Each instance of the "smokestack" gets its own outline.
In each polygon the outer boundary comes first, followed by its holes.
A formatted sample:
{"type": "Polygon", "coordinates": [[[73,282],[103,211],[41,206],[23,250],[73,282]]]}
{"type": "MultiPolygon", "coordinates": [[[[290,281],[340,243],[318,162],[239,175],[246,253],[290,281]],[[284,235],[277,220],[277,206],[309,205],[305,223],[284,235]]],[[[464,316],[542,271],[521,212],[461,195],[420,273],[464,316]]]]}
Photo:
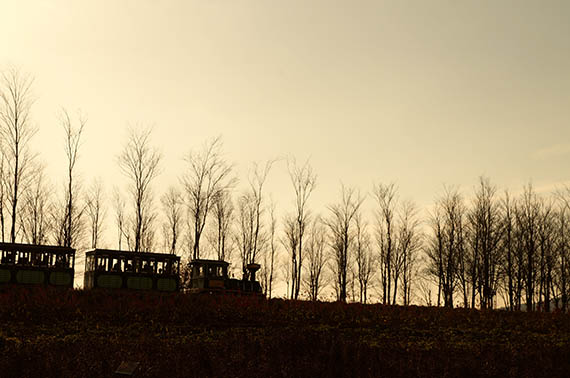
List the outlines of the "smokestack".
{"type": "Polygon", "coordinates": [[[251,263],[246,266],[246,268],[249,272],[250,278],[251,283],[256,281],[255,277],[256,273],[256,271],[260,269],[261,266],[260,265],[255,263],[251,263]]]}

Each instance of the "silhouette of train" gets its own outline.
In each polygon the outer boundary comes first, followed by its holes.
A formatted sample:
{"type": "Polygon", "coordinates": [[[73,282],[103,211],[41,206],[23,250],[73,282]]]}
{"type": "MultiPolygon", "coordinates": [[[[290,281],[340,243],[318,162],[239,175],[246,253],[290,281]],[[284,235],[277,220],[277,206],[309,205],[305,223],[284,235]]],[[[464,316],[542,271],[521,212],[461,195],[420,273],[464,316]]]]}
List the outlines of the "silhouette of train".
{"type": "MultiPolygon", "coordinates": [[[[190,261],[183,278],[181,274],[180,257],[172,254],[124,251],[105,249],[93,249],[85,252],[84,289],[113,289],[154,290],[164,292],[178,292],[245,295],[262,295],[262,288],[255,276],[260,264],[247,264],[249,279],[235,279],[228,276],[229,263],[224,261],[200,259],[190,261]]],[[[75,249],[66,247],[10,243],[0,243],[0,284],[46,285],[72,288],[74,279],[75,249]]]]}

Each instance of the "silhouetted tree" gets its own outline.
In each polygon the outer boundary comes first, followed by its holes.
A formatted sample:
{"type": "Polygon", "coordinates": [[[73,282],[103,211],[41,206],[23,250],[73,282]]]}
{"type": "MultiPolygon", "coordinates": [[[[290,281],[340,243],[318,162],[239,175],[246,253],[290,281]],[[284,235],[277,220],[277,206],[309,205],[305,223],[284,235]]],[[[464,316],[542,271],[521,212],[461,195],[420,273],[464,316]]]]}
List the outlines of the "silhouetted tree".
{"type": "Polygon", "coordinates": [[[417,209],[416,205],[411,201],[405,201],[401,204],[399,213],[398,244],[398,253],[401,264],[401,281],[403,305],[408,305],[411,303],[412,283],[415,277],[416,267],[418,259],[418,254],[422,247],[422,235],[420,229],[420,222],[418,218],[417,209]]]}
{"type": "Polygon", "coordinates": [[[105,202],[102,180],[96,179],[88,190],[86,204],[86,212],[89,220],[90,240],[91,249],[97,248],[100,241],[104,226],[105,211],[104,206],[104,200],[105,202]]]}
{"type": "Polygon", "coordinates": [[[500,243],[501,254],[503,257],[503,262],[502,269],[507,295],[507,308],[512,311],[516,309],[516,290],[515,292],[516,284],[517,261],[515,254],[515,243],[516,233],[514,216],[515,206],[509,192],[505,191],[504,197],[501,201],[503,234],[500,243]]]}
{"type": "Polygon", "coordinates": [[[200,258],[200,240],[205,227],[208,215],[216,199],[226,190],[235,184],[235,179],[231,177],[232,167],[223,159],[222,152],[222,139],[218,137],[206,143],[200,152],[191,151],[185,159],[188,164],[188,168],[182,179],[187,198],[186,199],[188,205],[189,219],[192,223],[191,238],[193,254],[192,257],[196,259],[200,258]]]}
{"type": "Polygon", "coordinates": [[[469,246],[471,262],[472,307],[475,307],[475,294],[479,292],[481,309],[492,308],[494,297],[498,288],[498,282],[500,267],[502,263],[499,245],[502,237],[503,227],[501,220],[500,206],[495,197],[496,189],[487,178],[481,177],[472,205],[467,217],[469,227],[469,246]]]}
{"type": "Polygon", "coordinates": [[[373,198],[375,199],[377,207],[376,214],[376,232],[378,247],[379,245],[380,276],[382,288],[382,300],[384,304],[390,304],[391,300],[392,288],[396,286],[396,281],[392,286],[392,280],[395,261],[395,253],[397,246],[395,215],[397,200],[397,191],[394,184],[378,184],[373,186],[373,198]]]}
{"type": "MultiPolygon", "coordinates": [[[[298,224],[294,215],[290,214],[286,214],[283,220],[283,235],[281,242],[285,249],[289,254],[289,256],[296,256],[298,248],[298,239],[299,233],[297,230],[298,224]]],[[[291,258],[289,261],[287,275],[286,273],[287,283],[287,293],[290,293],[290,298],[293,299],[295,294],[293,277],[296,277],[296,273],[298,268],[296,257],[295,259],[291,258]]]]}
{"type": "Polygon", "coordinates": [[[77,125],[74,124],[67,111],[63,108],[60,118],[60,122],[64,130],[65,136],[65,144],[64,144],[67,162],[67,182],[65,196],[66,204],[64,218],[60,225],[64,228],[61,231],[63,237],[62,246],[70,247],[75,244],[77,235],[81,232],[80,227],[82,212],[77,200],[76,195],[80,191],[73,175],[79,154],[79,148],[81,141],[81,136],[87,119],[81,114],[78,115],[77,125]]]}
{"type": "Polygon", "coordinates": [[[368,295],[368,286],[374,272],[374,265],[372,253],[372,245],[370,236],[368,232],[368,225],[363,218],[362,214],[359,210],[354,217],[355,223],[355,256],[357,272],[357,276],[359,285],[359,301],[366,304],[368,295]]]}
{"type": "Polygon", "coordinates": [[[269,160],[261,170],[257,164],[254,165],[249,178],[249,188],[245,193],[241,195],[238,201],[238,244],[240,249],[243,277],[248,278],[248,274],[247,265],[255,262],[260,254],[266,251],[268,236],[263,223],[263,216],[265,212],[263,188],[273,162],[269,160]]]}
{"type": "Polygon", "coordinates": [[[0,142],[2,146],[1,150],[4,157],[6,200],[6,205],[10,219],[10,242],[16,242],[19,204],[19,198],[24,188],[28,187],[30,165],[34,155],[29,151],[29,142],[37,131],[30,118],[30,113],[33,101],[31,90],[33,78],[28,75],[20,73],[17,69],[12,68],[2,73],[0,80],[0,142]]]}
{"type": "Polygon", "coordinates": [[[233,222],[235,217],[233,200],[232,199],[230,189],[220,192],[220,195],[216,198],[212,209],[213,213],[213,223],[214,229],[210,236],[210,243],[215,251],[218,260],[222,260],[226,261],[230,259],[233,250],[232,231],[233,222]]]}
{"type": "Polygon", "coordinates": [[[182,207],[183,201],[181,193],[174,187],[170,187],[167,191],[161,198],[163,212],[165,217],[165,222],[163,225],[163,232],[166,245],[171,254],[176,254],[177,242],[181,232],[183,211],[182,207]]]}
{"type": "Polygon", "coordinates": [[[6,205],[7,186],[7,173],[4,154],[3,149],[3,144],[0,140],[0,227],[1,241],[5,243],[5,225],[6,221],[4,209],[6,205]]]}
{"type": "Polygon", "coordinates": [[[565,312],[568,308],[568,284],[570,277],[570,269],[569,265],[570,257],[570,188],[566,188],[558,191],[557,196],[559,202],[557,216],[556,231],[557,235],[556,254],[558,261],[556,279],[556,286],[558,290],[558,295],[554,298],[557,304],[560,299],[560,308],[565,312]]]}
{"type": "Polygon", "coordinates": [[[303,240],[305,232],[309,219],[309,212],[307,208],[307,202],[316,185],[316,179],[317,177],[308,161],[300,167],[294,159],[290,159],[288,162],[289,175],[295,192],[295,207],[294,214],[296,225],[294,229],[297,234],[296,238],[296,248],[291,250],[291,298],[297,299],[300,291],[302,273],[303,255],[303,240]]]}
{"type": "Polygon", "coordinates": [[[349,270],[349,250],[354,238],[354,219],[358,211],[364,200],[361,196],[359,192],[352,188],[346,188],[343,184],[341,187],[341,199],[339,203],[327,206],[331,213],[330,217],[326,222],[331,232],[332,245],[335,263],[335,272],[337,277],[338,295],[338,300],[345,302],[347,298],[347,277],[349,270]]]}
{"type": "Polygon", "coordinates": [[[556,215],[553,203],[551,199],[540,201],[540,215],[538,233],[540,255],[538,285],[539,302],[543,311],[549,312],[550,308],[553,289],[553,279],[555,259],[555,247],[556,215]]]}
{"type": "Polygon", "coordinates": [[[23,193],[23,207],[20,213],[22,230],[26,242],[32,244],[47,244],[51,226],[50,217],[50,209],[51,205],[50,196],[51,191],[45,179],[45,169],[43,165],[36,163],[30,171],[31,178],[30,184],[23,193]]]}
{"type": "Polygon", "coordinates": [[[269,219],[267,235],[267,243],[268,243],[264,257],[262,269],[263,285],[267,298],[272,298],[273,283],[275,279],[275,263],[278,258],[277,251],[276,232],[277,234],[277,222],[275,214],[275,203],[271,202],[269,206],[269,219]]]}
{"type": "Polygon", "coordinates": [[[307,272],[305,280],[309,295],[309,299],[312,301],[317,301],[321,292],[324,287],[324,269],[328,261],[327,248],[327,234],[326,225],[320,217],[315,217],[308,229],[306,248],[307,265],[307,272]]]}
{"type": "Polygon", "coordinates": [[[456,289],[458,274],[459,263],[464,253],[464,226],[465,210],[461,196],[457,190],[446,188],[443,196],[437,200],[434,211],[431,216],[430,224],[432,232],[427,250],[428,261],[430,265],[429,272],[437,277],[438,283],[438,295],[437,304],[440,305],[441,295],[443,295],[443,302],[446,307],[453,307],[453,296],[456,289]]]}
{"type": "Polygon", "coordinates": [[[113,192],[113,203],[115,211],[115,221],[117,228],[117,233],[118,249],[122,251],[122,241],[124,237],[127,242],[127,247],[130,251],[130,243],[129,236],[127,230],[127,221],[125,213],[125,203],[123,198],[120,192],[116,186],[113,192]]]}
{"type": "Polygon", "coordinates": [[[156,178],[159,173],[159,165],[162,157],[159,151],[150,145],[151,129],[141,129],[131,128],[129,132],[128,138],[118,159],[119,165],[122,172],[129,180],[129,189],[132,197],[134,212],[132,227],[132,239],[134,239],[134,251],[138,252],[151,248],[154,231],[152,227],[155,216],[152,210],[152,196],[151,183],[156,178]]]}
{"type": "Polygon", "coordinates": [[[520,230],[521,242],[520,248],[523,253],[524,264],[521,268],[525,275],[525,291],[527,311],[533,311],[535,302],[534,297],[536,288],[534,283],[536,283],[539,247],[539,239],[540,203],[530,183],[525,187],[516,212],[517,224],[520,230]]]}

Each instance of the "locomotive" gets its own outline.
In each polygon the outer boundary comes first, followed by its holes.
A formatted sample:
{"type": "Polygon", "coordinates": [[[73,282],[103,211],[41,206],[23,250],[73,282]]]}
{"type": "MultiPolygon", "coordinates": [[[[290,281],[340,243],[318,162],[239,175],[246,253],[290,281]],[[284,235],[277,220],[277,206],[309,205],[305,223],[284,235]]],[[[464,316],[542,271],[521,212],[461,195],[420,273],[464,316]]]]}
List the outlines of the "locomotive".
{"type": "MultiPolygon", "coordinates": [[[[173,254],[124,251],[105,249],[94,249],[85,251],[84,289],[92,289],[101,288],[105,289],[152,290],[164,292],[177,292],[242,295],[263,295],[261,286],[255,277],[260,264],[247,264],[246,269],[248,278],[238,279],[229,277],[228,272],[229,262],[218,260],[195,259],[189,262],[185,273],[181,275],[181,266],[180,257],[173,254]]],[[[0,283],[46,285],[72,288],[74,278],[75,252],[73,248],[55,246],[7,243],[0,243],[0,283]]]]}

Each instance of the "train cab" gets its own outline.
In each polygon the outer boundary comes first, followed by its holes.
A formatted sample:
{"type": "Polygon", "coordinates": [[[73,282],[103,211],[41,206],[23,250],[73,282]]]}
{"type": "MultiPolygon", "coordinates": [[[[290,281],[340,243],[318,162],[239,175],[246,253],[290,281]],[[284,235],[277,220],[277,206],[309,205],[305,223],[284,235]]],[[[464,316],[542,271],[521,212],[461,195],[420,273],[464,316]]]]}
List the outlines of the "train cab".
{"type": "Polygon", "coordinates": [[[188,284],[188,291],[191,293],[210,293],[212,294],[219,293],[241,295],[262,295],[261,285],[255,279],[255,272],[261,267],[257,264],[248,264],[247,269],[249,278],[240,279],[230,278],[228,275],[228,262],[217,260],[196,259],[189,262],[190,278],[188,284]]]}
{"type": "Polygon", "coordinates": [[[60,287],[73,287],[74,275],[75,251],[73,248],[54,246],[11,243],[0,243],[0,284],[21,284],[50,285],[60,287]]]}
{"type": "Polygon", "coordinates": [[[179,291],[180,287],[179,271],[180,263],[180,257],[172,254],[141,252],[123,251],[103,249],[95,249],[86,252],[84,282],[84,289],[102,288],[110,289],[155,290],[165,292],[179,291]]]}

